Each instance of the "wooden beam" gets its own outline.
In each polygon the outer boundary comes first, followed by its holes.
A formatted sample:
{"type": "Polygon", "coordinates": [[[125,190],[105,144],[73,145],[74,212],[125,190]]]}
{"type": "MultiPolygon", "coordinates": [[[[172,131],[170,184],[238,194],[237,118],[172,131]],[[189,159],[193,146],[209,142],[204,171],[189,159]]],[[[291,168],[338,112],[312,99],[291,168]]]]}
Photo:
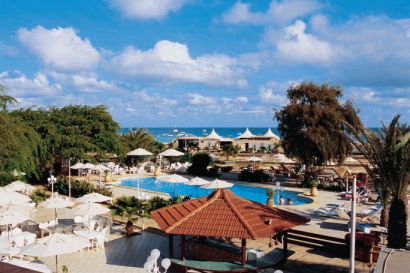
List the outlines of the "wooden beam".
{"type": "Polygon", "coordinates": [[[170,234],[168,238],[169,238],[169,258],[173,258],[174,254],[173,252],[174,244],[173,245],[174,240],[172,239],[174,239],[172,234],[170,234]]]}
{"type": "Polygon", "coordinates": [[[246,264],[246,239],[242,239],[241,250],[241,262],[242,266],[245,266],[246,264]]]}
{"type": "Polygon", "coordinates": [[[288,232],[286,231],[284,232],[283,243],[283,262],[286,262],[288,257],[288,232]]]}
{"type": "Polygon", "coordinates": [[[185,260],[185,235],[181,235],[181,243],[180,241],[181,247],[181,260],[185,260]]]}

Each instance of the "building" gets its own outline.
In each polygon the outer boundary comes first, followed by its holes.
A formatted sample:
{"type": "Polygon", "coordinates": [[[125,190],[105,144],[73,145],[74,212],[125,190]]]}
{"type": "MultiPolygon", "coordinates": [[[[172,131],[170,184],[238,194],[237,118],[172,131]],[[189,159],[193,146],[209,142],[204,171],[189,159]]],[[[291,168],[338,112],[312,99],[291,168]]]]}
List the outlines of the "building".
{"type": "Polygon", "coordinates": [[[188,148],[194,148],[201,151],[217,151],[222,150],[224,145],[236,145],[241,148],[241,152],[252,151],[271,151],[280,143],[280,138],[273,133],[270,128],[269,128],[265,134],[261,135],[255,135],[247,128],[241,135],[233,139],[231,138],[225,138],[221,136],[213,129],[209,135],[204,137],[190,136],[179,137],[173,141],[173,146],[184,150],[188,150],[188,148]]]}

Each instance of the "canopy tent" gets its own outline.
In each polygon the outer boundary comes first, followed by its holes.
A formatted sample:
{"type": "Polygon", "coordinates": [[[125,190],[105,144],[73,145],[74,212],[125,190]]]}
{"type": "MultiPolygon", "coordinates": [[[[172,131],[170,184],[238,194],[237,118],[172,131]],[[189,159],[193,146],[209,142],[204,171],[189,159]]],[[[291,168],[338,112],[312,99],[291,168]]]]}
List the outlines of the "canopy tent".
{"type": "MultiPolygon", "coordinates": [[[[234,193],[227,189],[218,189],[208,196],[187,201],[180,204],[173,205],[158,209],[151,212],[152,217],[163,231],[171,235],[181,235],[181,260],[184,260],[185,250],[185,235],[194,236],[228,238],[238,238],[242,239],[242,257],[241,261],[242,265],[246,265],[246,239],[253,239],[269,237],[279,232],[285,232],[293,227],[307,223],[309,219],[294,213],[268,206],[236,196],[234,193]]],[[[284,249],[286,255],[287,249],[287,236],[285,235],[284,249]]]]}
{"type": "Polygon", "coordinates": [[[221,180],[216,179],[207,184],[202,186],[201,188],[208,189],[220,189],[229,188],[233,186],[233,183],[231,183],[221,180]]]}
{"type": "Polygon", "coordinates": [[[265,138],[270,138],[279,140],[280,138],[272,132],[271,128],[270,127],[264,135],[261,136],[265,138]]]}
{"type": "Polygon", "coordinates": [[[214,129],[212,129],[211,133],[208,135],[202,138],[202,140],[221,140],[222,138],[219,134],[218,135],[214,129]]]}
{"type": "Polygon", "coordinates": [[[37,257],[44,257],[55,256],[56,268],[56,272],[58,272],[58,255],[61,255],[75,252],[85,248],[89,246],[89,240],[85,238],[69,234],[54,233],[48,236],[38,239],[35,243],[22,247],[20,254],[23,255],[37,257]]]}
{"type": "Polygon", "coordinates": [[[142,148],[138,148],[134,150],[127,153],[128,156],[150,156],[154,154],[142,148]]]}
{"type": "Polygon", "coordinates": [[[252,133],[250,131],[247,127],[245,131],[246,132],[244,132],[235,139],[250,139],[255,137],[256,136],[252,133]]]}
{"type": "Polygon", "coordinates": [[[350,157],[348,157],[343,161],[343,165],[361,165],[360,161],[358,161],[358,160],[354,158],[349,156],[350,157]]]}

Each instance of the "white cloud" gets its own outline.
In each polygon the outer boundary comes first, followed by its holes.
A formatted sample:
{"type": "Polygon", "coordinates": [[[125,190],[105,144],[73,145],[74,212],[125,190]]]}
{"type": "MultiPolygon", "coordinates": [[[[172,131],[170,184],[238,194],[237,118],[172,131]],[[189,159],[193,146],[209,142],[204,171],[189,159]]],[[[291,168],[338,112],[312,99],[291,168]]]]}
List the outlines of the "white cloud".
{"type": "Polygon", "coordinates": [[[199,106],[212,106],[216,104],[216,100],[213,97],[205,96],[202,95],[197,93],[188,93],[189,101],[188,99],[189,104],[199,106]]]}
{"type": "Polygon", "coordinates": [[[100,53],[93,47],[91,43],[87,38],[83,39],[77,35],[76,31],[72,27],[64,28],[57,28],[47,29],[42,26],[38,26],[30,30],[25,28],[18,29],[17,34],[19,41],[35,55],[39,57],[45,65],[61,70],[81,70],[94,68],[98,63],[100,59],[100,53]]]}
{"type": "Polygon", "coordinates": [[[111,65],[113,71],[124,75],[160,79],[169,82],[188,82],[201,83],[212,86],[237,86],[241,87],[246,85],[246,80],[242,78],[243,72],[236,59],[222,54],[217,54],[203,55],[196,58],[191,58],[187,45],[181,43],[163,40],[156,43],[153,49],[145,51],[130,46],[126,48],[118,55],[112,58],[111,65]]]}
{"type": "Polygon", "coordinates": [[[140,103],[142,102],[145,103],[145,102],[154,103],[160,106],[164,106],[164,105],[168,106],[172,106],[177,104],[178,102],[177,100],[173,99],[166,98],[157,93],[151,94],[149,94],[146,90],[142,90],[140,91],[136,91],[132,93],[132,98],[140,103]]]}
{"type": "Polygon", "coordinates": [[[243,103],[247,103],[248,102],[248,98],[243,96],[239,97],[238,97],[235,99],[239,102],[243,103]]]}
{"type": "Polygon", "coordinates": [[[299,20],[292,25],[285,28],[285,36],[277,42],[277,52],[280,58],[301,63],[318,64],[330,62],[335,54],[334,49],[328,42],[321,40],[313,35],[306,32],[306,24],[299,20]]]}
{"type": "Polygon", "coordinates": [[[18,51],[15,47],[2,43],[0,40],[0,55],[13,56],[17,55],[18,51]]]}
{"type": "Polygon", "coordinates": [[[46,72],[57,81],[65,85],[69,85],[75,87],[75,88],[84,92],[91,92],[108,91],[112,91],[116,92],[124,90],[114,83],[109,81],[103,80],[98,79],[95,75],[89,74],[69,74],[61,73],[53,71],[46,72]]]}
{"type": "Polygon", "coordinates": [[[176,12],[189,2],[191,0],[110,0],[112,6],[117,9],[127,17],[132,18],[143,20],[153,19],[158,20],[162,19],[172,12],[176,12]]]}
{"type": "Polygon", "coordinates": [[[234,4],[231,9],[226,12],[222,15],[222,19],[225,23],[232,24],[252,24],[259,25],[276,23],[285,24],[290,22],[295,19],[308,15],[321,8],[322,5],[318,2],[314,0],[286,0],[280,1],[272,0],[267,11],[261,12],[257,12],[251,11],[251,7],[250,4],[239,1],[234,4]]]}
{"type": "Polygon", "coordinates": [[[287,82],[283,83],[282,84],[271,81],[259,87],[259,89],[258,93],[260,101],[265,104],[270,104],[273,106],[284,106],[287,102],[286,91],[288,87],[292,84],[291,82],[287,82]]]}
{"type": "Polygon", "coordinates": [[[47,75],[41,72],[36,73],[32,79],[23,74],[19,71],[14,71],[12,72],[6,71],[0,73],[0,80],[1,84],[5,86],[6,89],[9,94],[16,97],[27,96],[53,96],[59,93],[62,89],[60,84],[54,83],[50,83],[47,75]]]}

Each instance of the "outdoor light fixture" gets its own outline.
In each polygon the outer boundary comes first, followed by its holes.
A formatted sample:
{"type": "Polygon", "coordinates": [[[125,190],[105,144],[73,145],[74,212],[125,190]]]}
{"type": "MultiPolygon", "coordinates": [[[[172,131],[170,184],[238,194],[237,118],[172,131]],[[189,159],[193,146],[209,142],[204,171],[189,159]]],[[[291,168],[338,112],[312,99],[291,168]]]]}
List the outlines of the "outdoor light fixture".
{"type": "Polygon", "coordinates": [[[165,270],[162,272],[161,272],[160,267],[158,264],[158,259],[160,256],[160,252],[158,249],[154,249],[151,251],[151,255],[146,259],[148,260],[144,263],[144,267],[145,271],[149,273],[166,273],[171,264],[171,263],[170,259],[166,258],[165,258],[161,261],[161,265],[165,270]]]}
{"type": "Polygon", "coordinates": [[[51,184],[52,190],[52,199],[54,196],[54,183],[57,181],[56,176],[55,178],[52,174],[47,180],[49,185],[51,184]]]}

